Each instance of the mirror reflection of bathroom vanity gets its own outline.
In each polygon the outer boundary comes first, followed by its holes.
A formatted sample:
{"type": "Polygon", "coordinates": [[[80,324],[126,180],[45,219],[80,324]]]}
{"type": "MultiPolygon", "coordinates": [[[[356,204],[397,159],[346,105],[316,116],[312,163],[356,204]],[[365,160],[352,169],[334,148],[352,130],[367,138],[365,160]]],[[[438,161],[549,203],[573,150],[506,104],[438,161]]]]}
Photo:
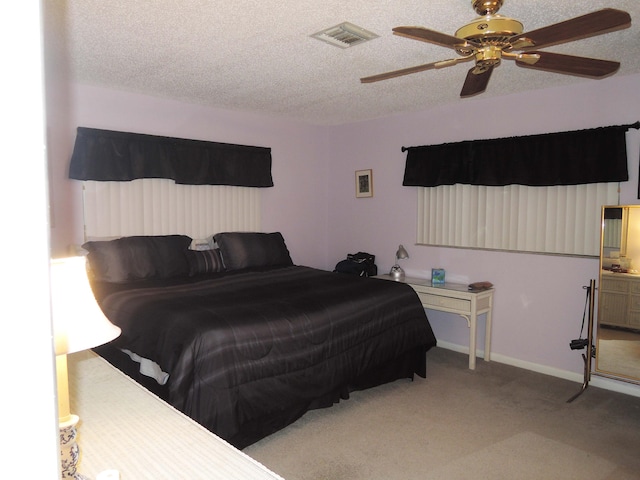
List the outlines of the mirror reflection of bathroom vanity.
{"type": "Polygon", "coordinates": [[[601,375],[640,384],[640,204],[630,206],[606,206],[602,208],[602,230],[600,260],[600,273],[597,324],[595,373],[601,375]]]}

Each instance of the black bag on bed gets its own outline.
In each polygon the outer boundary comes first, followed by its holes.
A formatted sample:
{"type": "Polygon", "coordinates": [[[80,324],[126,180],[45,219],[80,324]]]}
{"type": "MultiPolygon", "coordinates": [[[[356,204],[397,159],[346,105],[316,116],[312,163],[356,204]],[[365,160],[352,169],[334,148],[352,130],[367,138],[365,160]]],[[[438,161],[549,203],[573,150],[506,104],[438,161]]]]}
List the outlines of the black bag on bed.
{"type": "Polygon", "coordinates": [[[364,252],[359,252],[355,254],[348,254],[346,259],[337,263],[334,272],[364,276],[368,277],[377,275],[377,267],[375,264],[375,255],[364,252]]]}

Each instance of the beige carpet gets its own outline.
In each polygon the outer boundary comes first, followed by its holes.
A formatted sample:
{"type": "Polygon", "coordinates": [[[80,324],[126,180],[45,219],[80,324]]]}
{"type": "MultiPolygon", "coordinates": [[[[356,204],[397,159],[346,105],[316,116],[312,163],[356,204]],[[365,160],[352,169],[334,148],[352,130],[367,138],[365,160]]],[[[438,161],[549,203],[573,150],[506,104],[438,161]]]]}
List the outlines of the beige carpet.
{"type": "Polygon", "coordinates": [[[560,478],[569,480],[598,480],[605,479],[616,470],[616,465],[600,457],[530,432],[525,432],[514,436],[473,453],[424,476],[424,480],[465,480],[471,478],[478,480],[511,480],[515,478],[522,480],[555,479],[560,478]]]}
{"type": "Polygon", "coordinates": [[[572,404],[565,402],[581,388],[579,384],[492,362],[479,361],[476,371],[467,370],[467,356],[437,348],[428,353],[428,378],[414,381],[399,381],[362,392],[354,392],[350,399],[327,409],[312,411],[291,426],[247,448],[245,452],[289,480],[529,479],[627,480],[640,478],[640,399],[591,387],[572,404]]]}
{"type": "Polygon", "coordinates": [[[604,372],[613,372],[635,378],[640,378],[640,334],[638,333],[608,328],[601,328],[597,344],[598,354],[597,368],[604,372]]]}

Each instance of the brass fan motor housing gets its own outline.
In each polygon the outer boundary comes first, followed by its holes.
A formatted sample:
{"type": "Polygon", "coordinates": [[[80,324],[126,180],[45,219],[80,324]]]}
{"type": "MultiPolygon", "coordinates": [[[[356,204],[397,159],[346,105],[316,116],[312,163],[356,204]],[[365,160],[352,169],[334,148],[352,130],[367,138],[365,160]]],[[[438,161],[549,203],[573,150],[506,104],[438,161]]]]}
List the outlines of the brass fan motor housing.
{"type": "MultiPolygon", "coordinates": [[[[492,46],[504,49],[511,48],[510,37],[523,33],[523,24],[516,20],[499,15],[489,15],[487,16],[478,18],[457,30],[454,36],[467,40],[480,47],[492,46]]],[[[457,53],[464,56],[475,53],[476,49],[465,47],[456,49],[457,53]]]]}
{"type": "Polygon", "coordinates": [[[523,24],[517,20],[499,15],[487,15],[489,16],[480,17],[468,24],[462,27],[455,32],[456,37],[481,43],[485,40],[499,39],[509,37],[523,33],[523,24]]]}

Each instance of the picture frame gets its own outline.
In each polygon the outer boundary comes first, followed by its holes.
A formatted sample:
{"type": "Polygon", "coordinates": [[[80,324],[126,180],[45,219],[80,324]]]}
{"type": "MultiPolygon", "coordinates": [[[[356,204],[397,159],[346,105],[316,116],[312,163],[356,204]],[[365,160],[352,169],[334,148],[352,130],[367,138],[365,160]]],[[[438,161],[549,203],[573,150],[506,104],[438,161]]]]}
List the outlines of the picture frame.
{"type": "Polygon", "coordinates": [[[355,172],[356,192],[356,198],[373,197],[373,188],[372,169],[367,169],[363,170],[359,170],[355,172]]]}

